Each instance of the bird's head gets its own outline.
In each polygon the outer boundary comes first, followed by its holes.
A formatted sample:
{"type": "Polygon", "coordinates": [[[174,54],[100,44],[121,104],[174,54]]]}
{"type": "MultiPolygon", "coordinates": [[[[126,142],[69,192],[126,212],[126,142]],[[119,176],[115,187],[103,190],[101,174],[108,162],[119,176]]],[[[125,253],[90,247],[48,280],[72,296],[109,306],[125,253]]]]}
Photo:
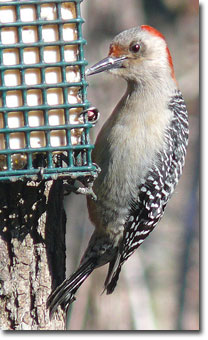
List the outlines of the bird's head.
{"type": "Polygon", "coordinates": [[[110,45],[109,53],[108,56],[91,67],[87,70],[86,74],[90,75],[105,71],[108,71],[113,74],[122,77],[128,81],[141,82],[152,78],[159,79],[165,75],[169,74],[174,81],[175,81],[172,59],[164,36],[157,30],[151,26],[143,25],[143,26],[130,29],[122,32],[115,37],[110,45]]]}

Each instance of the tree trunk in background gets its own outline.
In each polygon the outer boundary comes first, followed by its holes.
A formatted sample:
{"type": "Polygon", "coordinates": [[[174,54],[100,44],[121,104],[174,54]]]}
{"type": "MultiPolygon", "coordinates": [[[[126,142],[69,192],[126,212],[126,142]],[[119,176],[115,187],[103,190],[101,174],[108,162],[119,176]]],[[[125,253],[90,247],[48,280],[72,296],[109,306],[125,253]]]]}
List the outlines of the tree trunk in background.
{"type": "Polygon", "coordinates": [[[61,179],[56,181],[24,182],[6,183],[0,184],[0,329],[7,330],[65,330],[65,314],[60,308],[57,314],[50,320],[48,311],[46,307],[47,298],[51,291],[51,286],[55,287],[62,282],[65,276],[65,227],[66,219],[63,207],[63,187],[61,179]]]}

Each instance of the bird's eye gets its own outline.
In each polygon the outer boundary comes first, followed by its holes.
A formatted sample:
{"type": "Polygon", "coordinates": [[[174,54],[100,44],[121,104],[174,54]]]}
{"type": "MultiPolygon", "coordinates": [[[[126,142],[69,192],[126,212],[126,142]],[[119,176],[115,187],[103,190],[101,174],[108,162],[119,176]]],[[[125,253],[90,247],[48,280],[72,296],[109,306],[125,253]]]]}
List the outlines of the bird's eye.
{"type": "Polygon", "coordinates": [[[140,44],[138,43],[133,43],[132,45],[131,43],[129,50],[134,53],[138,53],[140,49],[140,44]]]}

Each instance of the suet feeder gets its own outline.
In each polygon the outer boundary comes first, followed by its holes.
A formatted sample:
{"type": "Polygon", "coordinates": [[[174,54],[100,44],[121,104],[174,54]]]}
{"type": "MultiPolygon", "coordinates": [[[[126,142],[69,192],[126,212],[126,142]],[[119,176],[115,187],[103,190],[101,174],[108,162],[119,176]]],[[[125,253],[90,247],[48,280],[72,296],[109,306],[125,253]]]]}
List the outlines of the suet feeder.
{"type": "Polygon", "coordinates": [[[87,63],[84,58],[83,48],[86,42],[82,35],[82,25],[84,21],[80,13],[80,4],[82,0],[32,0],[28,1],[20,0],[12,1],[6,0],[0,2],[0,180],[9,180],[38,179],[41,175],[41,179],[50,179],[85,176],[90,175],[96,171],[96,167],[91,162],[91,151],[94,146],[90,144],[89,131],[92,126],[85,114],[80,116],[80,113],[89,107],[86,95],[87,84],[84,75],[85,67],[87,63]]]}

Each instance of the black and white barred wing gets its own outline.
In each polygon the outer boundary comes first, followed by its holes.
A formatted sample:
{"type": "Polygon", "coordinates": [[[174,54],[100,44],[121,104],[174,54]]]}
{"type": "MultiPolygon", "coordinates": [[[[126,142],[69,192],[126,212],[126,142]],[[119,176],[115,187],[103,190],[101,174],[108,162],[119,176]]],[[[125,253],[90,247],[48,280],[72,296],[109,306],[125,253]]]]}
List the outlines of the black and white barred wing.
{"type": "Polygon", "coordinates": [[[169,104],[169,109],[173,111],[173,118],[170,126],[167,130],[165,135],[166,141],[166,148],[159,153],[158,153],[156,162],[149,171],[138,188],[138,196],[137,201],[133,201],[131,207],[128,217],[125,224],[124,234],[119,255],[119,262],[116,267],[111,276],[111,280],[107,280],[107,293],[112,293],[116,285],[122,265],[144,241],[144,240],[155,227],[164,214],[164,210],[169,200],[182,173],[182,169],[184,165],[185,157],[188,141],[188,115],[184,101],[180,91],[177,91],[175,95],[171,100],[169,104]]]}
{"type": "MultiPolygon", "coordinates": [[[[144,240],[154,228],[162,216],[165,206],[167,202],[167,198],[169,187],[165,187],[162,190],[162,170],[158,166],[154,166],[138,189],[139,193],[137,202],[134,201],[125,225],[124,233],[122,242],[120,246],[119,261],[114,271],[111,272],[111,280],[106,279],[106,283],[107,294],[112,293],[115,288],[121,269],[122,265],[133,253],[143,242],[144,240]],[[167,192],[164,192],[166,188],[167,192]]],[[[164,165],[163,167],[164,171],[165,169],[164,165]]]]}
{"type": "Polygon", "coordinates": [[[133,208],[130,212],[128,220],[126,223],[124,234],[122,250],[122,255],[121,260],[122,262],[126,261],[129,256],[142,244],[144,240],[155,227],[163,215],[165,206],[166,206],[171,189],[169,185],[164,185],[161,183],[163,178],[162,174],[162,170],[155,166],[152,171],[150,171],[145,182],[141,185],[139,189],[140,193],[138,197],[137,207],[135,203],[133,208]]]}
{"type": "Polygon", "coordinates": [[[138,190],[138,201],[133,203],[129,216],[126,223],[121,253],[121,262],[126,261],[129,256],[141,245],[144,240],[155,227],[163,215],[166,205],[174,191],[176,185],[181,175],[185,160],[185,156],[188,142],[188,116],[185,104],[180,91],[177,91],[176,95],[170,100],[169,109],[173,111],[174,115],[170,126],[166,132],[166,148],[162,152],[158,154],[157,161],[144,179],[138,190]]]}

